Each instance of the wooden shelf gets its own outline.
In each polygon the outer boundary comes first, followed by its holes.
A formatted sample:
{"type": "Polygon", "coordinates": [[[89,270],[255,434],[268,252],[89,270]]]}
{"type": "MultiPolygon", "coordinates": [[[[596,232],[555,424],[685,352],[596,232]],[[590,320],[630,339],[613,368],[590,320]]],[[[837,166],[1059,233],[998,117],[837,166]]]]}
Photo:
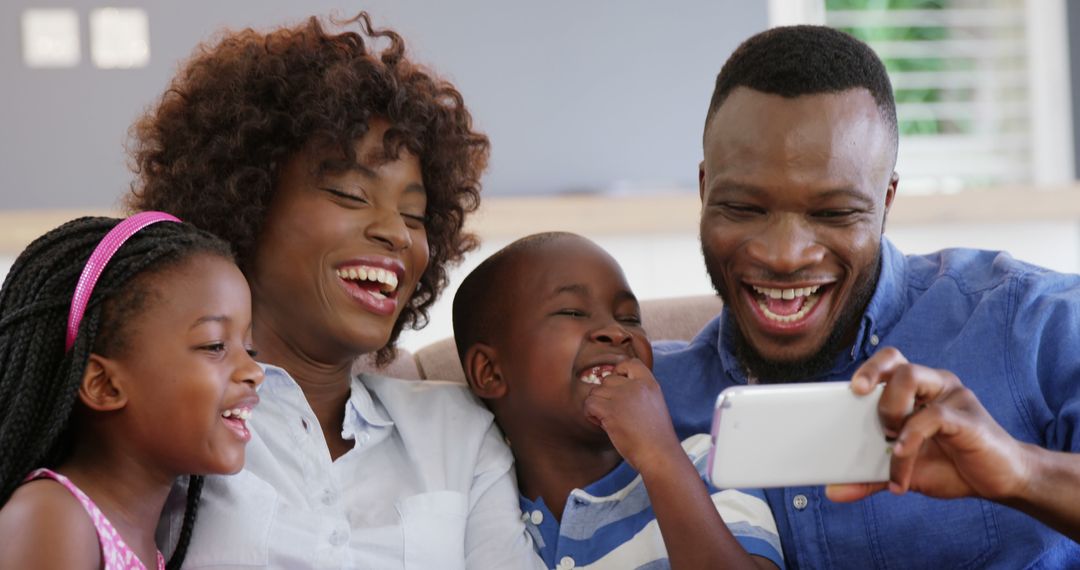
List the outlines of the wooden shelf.
{"type": "MultiPolygon", "coordinates": [[[[541,231],[562,230],[593,235],[632,234],[697,234],[700,205],[696,192],[686,191],[647,196],[627,195],[561,195],[529,197],[488,197],[483,200],[480,211],[469,219],[468,227],[483,238],[510,239],[541,231]]],[[[902,185],[889,219],[890,227],[916,225],[1080,220],[1080,184],[1041,188],[1020,187],[965,191],[953,194],[925,195],[904,195],[902,185]]],[[[15,255],[36,237],[67,220],[84,215],[118,215],[110,210],[0,210],[0,253],[15,255]]]]}

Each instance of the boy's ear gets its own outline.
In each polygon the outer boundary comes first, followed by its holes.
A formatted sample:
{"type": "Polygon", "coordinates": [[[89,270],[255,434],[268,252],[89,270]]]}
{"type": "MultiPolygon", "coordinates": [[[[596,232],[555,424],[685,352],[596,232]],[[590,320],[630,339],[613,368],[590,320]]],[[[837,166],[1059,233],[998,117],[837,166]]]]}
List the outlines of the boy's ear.
{"type": "Polygon", "coordinates": [[[96,411],[112,411],[124,408],[127,403],[127,397],[115,374],[117,366],[115,362],[105,357],[91,353],[80,384],[79,395],[80,400],[89,408],[96,411]]]}
{"type": "Polygon", "coordinates": [[[466,351],[463,366],[467,382],[475,395],[483,399],[500,399],[506,394],[507,387],[497,364],[497,354],[494,348],[482,343],[476,343],[466,351]]]}

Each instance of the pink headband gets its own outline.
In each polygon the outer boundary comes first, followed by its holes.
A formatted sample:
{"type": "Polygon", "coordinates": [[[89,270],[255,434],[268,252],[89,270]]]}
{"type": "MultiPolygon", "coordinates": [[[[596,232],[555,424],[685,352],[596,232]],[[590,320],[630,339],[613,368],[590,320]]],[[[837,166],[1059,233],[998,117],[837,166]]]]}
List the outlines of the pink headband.
{"type": "Polygon", "coordinates": [[[122,245],[135,233],[152,224],[165,221],[180,222],[179,218],[163,212],[149,211],[136,214],[120,222],[103,237],[89,258],[80,276],[72,300],[67,325],[65,352],[70,351],[75,341],[81,321],[91,294],[106,265],[122,245]]]}

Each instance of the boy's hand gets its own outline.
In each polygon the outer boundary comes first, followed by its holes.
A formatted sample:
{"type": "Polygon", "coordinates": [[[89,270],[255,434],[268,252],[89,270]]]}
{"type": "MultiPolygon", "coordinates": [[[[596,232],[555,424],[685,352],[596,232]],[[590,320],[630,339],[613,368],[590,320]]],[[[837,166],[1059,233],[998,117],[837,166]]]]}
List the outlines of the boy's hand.
{"type": "Polygon", "coordinates": [[[603,379],[601,384],[593,388],[584,403],[584,411],[587,417],[602,427],[621,456],[640,472],[645,468],[664,465],[674,455],[686,457],[674,431],[661,390],[649,368],[637,358],[617,364],[612,374],[603,379]]]}

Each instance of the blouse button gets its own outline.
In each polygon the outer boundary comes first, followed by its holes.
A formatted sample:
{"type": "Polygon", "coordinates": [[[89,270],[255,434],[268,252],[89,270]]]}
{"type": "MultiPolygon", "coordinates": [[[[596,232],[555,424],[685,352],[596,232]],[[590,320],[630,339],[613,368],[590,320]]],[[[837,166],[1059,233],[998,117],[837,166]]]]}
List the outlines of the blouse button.
{"type": "Polygon", "coordinates": [[[335,531],[329,536],[329,541],[331,545],[336,547],[340,546],[344,544],[346,539],[345,534],[339,531],[335,531]]]}

